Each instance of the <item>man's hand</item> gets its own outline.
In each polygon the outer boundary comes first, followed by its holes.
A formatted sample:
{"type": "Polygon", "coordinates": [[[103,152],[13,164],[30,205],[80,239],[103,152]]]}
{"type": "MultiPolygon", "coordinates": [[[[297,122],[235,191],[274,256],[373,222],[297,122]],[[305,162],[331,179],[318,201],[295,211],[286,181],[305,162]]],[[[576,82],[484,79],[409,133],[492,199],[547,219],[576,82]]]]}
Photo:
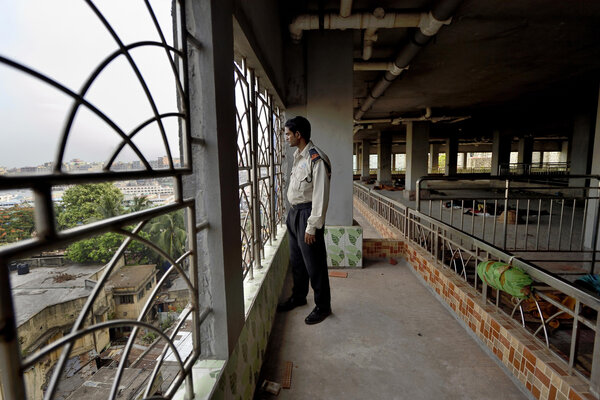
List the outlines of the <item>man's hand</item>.
{"type": "Polygon", "coordinates": [[[311,245],[314,243],[315,243],[316,239],[315,235],[312,235],[308,233],[305,233],[305,239],[304,239],[306,244],[311,245]]]}

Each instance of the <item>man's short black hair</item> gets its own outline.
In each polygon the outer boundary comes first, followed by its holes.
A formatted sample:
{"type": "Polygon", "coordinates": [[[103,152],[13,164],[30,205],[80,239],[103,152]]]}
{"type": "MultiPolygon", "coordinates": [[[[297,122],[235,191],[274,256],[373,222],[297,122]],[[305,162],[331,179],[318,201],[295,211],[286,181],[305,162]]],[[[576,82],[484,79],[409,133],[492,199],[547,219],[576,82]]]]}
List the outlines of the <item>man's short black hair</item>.
{"type": "Polygon", "coordinates": [[[290,131],[294,132],[300,132],[301,136],[308,142],[311,136],[311,126],[309,121],[305,118],[301,116],[297,116],[286,121],[285,125],[290,131]]]}

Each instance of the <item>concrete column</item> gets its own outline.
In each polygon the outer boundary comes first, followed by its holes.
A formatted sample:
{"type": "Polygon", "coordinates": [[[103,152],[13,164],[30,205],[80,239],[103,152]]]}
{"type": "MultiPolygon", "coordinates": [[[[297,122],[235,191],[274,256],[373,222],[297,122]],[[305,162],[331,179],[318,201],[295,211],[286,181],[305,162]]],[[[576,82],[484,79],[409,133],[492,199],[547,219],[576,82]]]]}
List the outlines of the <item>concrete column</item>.
{"type": "Polygon", "coordinates": [[[391,166],[392,152],[391,148],[392,146],[392,136],[389,134],[385,134],[379,133],[379,137],[380,145],[379,143],[378,164],[377,181],[378,185],[392,185],[391,171],[392,165],[391,166]]]}
{"type": "Polygon", "coordinates": [[[591,165],[591,149],[593,146],[593,137],[592,116],[588,113],[581,113],[575,115],[574,121],[573,132],[570,151],[571,155],[571,164],[570,175],[584,175],[589,173],[591,165]]]}
{"type": "Polygon", "coordinates": [[[457,167],[458,145],[458,137],[452,136],[446,139],[446,146],[447,150],[446,155],[446,161],[445,176],[453,176],[457,174],[457,167]]]}
{"type": "MultiPolygon", "coordinates": [[[[186,25],[189,32],[202,43],[202,49],[189,46],[189,74],[196,74],[196,79],[190,79],[190,127],[192,137],[200,140],[191,142],[194,174],[184,177],[184,198],[196,198],[196,216],[188,216],[188,222],[197,223],[205,219],[211,228],[197,236],[198,274],[189,278],[199,286],[198,300],[202,308],[212,308],[211,316],[201,326],[202,349],[205,355],[226,360],[234,349],[245,320],[242,282],[239,198],[238,187],[237,150],[233,72],[233,0],[210,0],[199,2],[186,2],[186,25]]],[[[195,320],[193,326],[199,326],[195,320]]]]}
{"type": "Polygon", "coordinates": [[[427,158],[429,147],[429,138],[430,126],[429,122],[408,122],[406,126],[407,127],[406,142],[406,168],[405,191],[406,196],[410,197],[414,196],[416,187],[416,181],[421,177],[427,175],[427,158]]]}
{"type": "Polygon", "coordinates": [[[310,32],[306,33],[307,47],[307,101],[306,105],[307,117],[311,123],[314,143],[328,155],[332,164],[332,170],[329,205],[326,218],[326,225],[334,225],[351,226],[353,222],[353,207],[352,160],[349,156],[352,152],[353,130],[353,31],[326,31],[324,32],[310,32]]]}
{"type": "Polygon", "coordinates": [[[370,141],[363,138],[361,148],[361,181],[365,181],[369,180],[370,175],[369,174],[369,163],[370,145],[370,141]]]}
{"type": "Polygon", "coordinates": [[[463,152],[462,154],[461,152],[462,164],[462,168],[465,169],[467,168],[467,152],[463,152]]]}
{"type": "Polygon", "coordinates": [[[439,144],[430,144],[429,147],[429,172],[437,172],[439,165],[438,161],[439,159],[439,144]]]}
{"type": "Polygon", "coordinates": [[[492,176],[497,176],[499,173],[499,169],[500,165],[504,164],[508,164],[510,162],[511,142],[511,136],[496,129],[493,134],[492,154],[491,173],[492,176]]]}
{"type": "MultiPolygon", "coordinates": [[[[600,226],[597,225],[599,217],[600,207],[598,200],[589,200],[586,218],[586,230],[584,240],[584,246],[591,249],[595,247],[597,251],[600,247],[597,237],[599,234],[600,226]]],[[[594,175],[600,175],[600,94],[599,92],[595,113],[596,111],[595,125],[593,128],[593,148],[590,173],[594,175]]],[[[597,189],[589,190],[589,197],[598,197],[600,194],[600,181],[593,179],[589,179],[590,187],[597,189]]],[[[571,174],[575,174],[572,169],[580,155],[571,150],[571,174]]],[[[573,150],[575,146],[582,138],[576,141],[575,134],[573,135],[573,150]]],[[[591,273],[598,273],[600,270],[597,266],[591,273]]],[[[600,377],[596,377],[593,381],[598,382],[600,377]]],[[[600,390],[597,386],[595,390],[600,390]]],[[[582,120],[579,124],[583,125],[582,120]]]]}
{"type": "Polygon", "coordinates": [[[561,145],[561,151],[559,161],[565,163],[569,161],[569,148],[568,141],[563,141],[561,145]]]}
{"type": "Polygon", "coordinates": [[[533,146],[533,136],[527,136],[519,139],[518,148],[518,163],[531,164],[532,160],[533,146]]]}

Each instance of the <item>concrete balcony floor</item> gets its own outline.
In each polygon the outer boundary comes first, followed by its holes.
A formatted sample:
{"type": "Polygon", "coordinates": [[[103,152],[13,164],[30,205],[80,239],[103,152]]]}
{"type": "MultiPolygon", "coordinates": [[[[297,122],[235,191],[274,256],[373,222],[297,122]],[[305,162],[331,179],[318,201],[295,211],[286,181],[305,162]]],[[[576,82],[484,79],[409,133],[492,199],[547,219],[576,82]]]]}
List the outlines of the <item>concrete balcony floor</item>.
{"type": "MultiPolygon", "coordinates": [[[[291,389],[282,389],[278,396],[257,389],[255,399],[521,399],[527,398],[496,363],[475,341],[450,313],[417,278],[406,261],[400,259],[396,266],[384,261],[368,262],[364,269],[347,269],[348,278],[331,278],[333,314],[320,324],[311,326],[305,325],[304,320],[314,305],[310,291],[308,305],[276,316],[259,384],[265,379],[277,382],[283,381],[286,360],[293,362],[291,389]]],[[[291,277],[289,273],[283,297],[290,293],[291,277]]]]}

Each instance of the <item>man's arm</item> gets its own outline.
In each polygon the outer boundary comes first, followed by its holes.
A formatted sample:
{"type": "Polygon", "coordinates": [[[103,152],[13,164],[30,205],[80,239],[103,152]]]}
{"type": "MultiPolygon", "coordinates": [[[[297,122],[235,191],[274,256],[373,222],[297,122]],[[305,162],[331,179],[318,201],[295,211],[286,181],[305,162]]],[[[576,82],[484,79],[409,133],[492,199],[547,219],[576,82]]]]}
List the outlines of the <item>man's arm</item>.
{"type": "Polygon", "coordinates": [[[324,160],[321,159],[313,163],[313,182],[312,205],[312,210],[311,215],[308,219],[305,235],[305,241],[308,245],[314,243],[315,239],[314,237],[316,230],[323,227],[328,206],[329,196],[330,182],[324,160]]]}

